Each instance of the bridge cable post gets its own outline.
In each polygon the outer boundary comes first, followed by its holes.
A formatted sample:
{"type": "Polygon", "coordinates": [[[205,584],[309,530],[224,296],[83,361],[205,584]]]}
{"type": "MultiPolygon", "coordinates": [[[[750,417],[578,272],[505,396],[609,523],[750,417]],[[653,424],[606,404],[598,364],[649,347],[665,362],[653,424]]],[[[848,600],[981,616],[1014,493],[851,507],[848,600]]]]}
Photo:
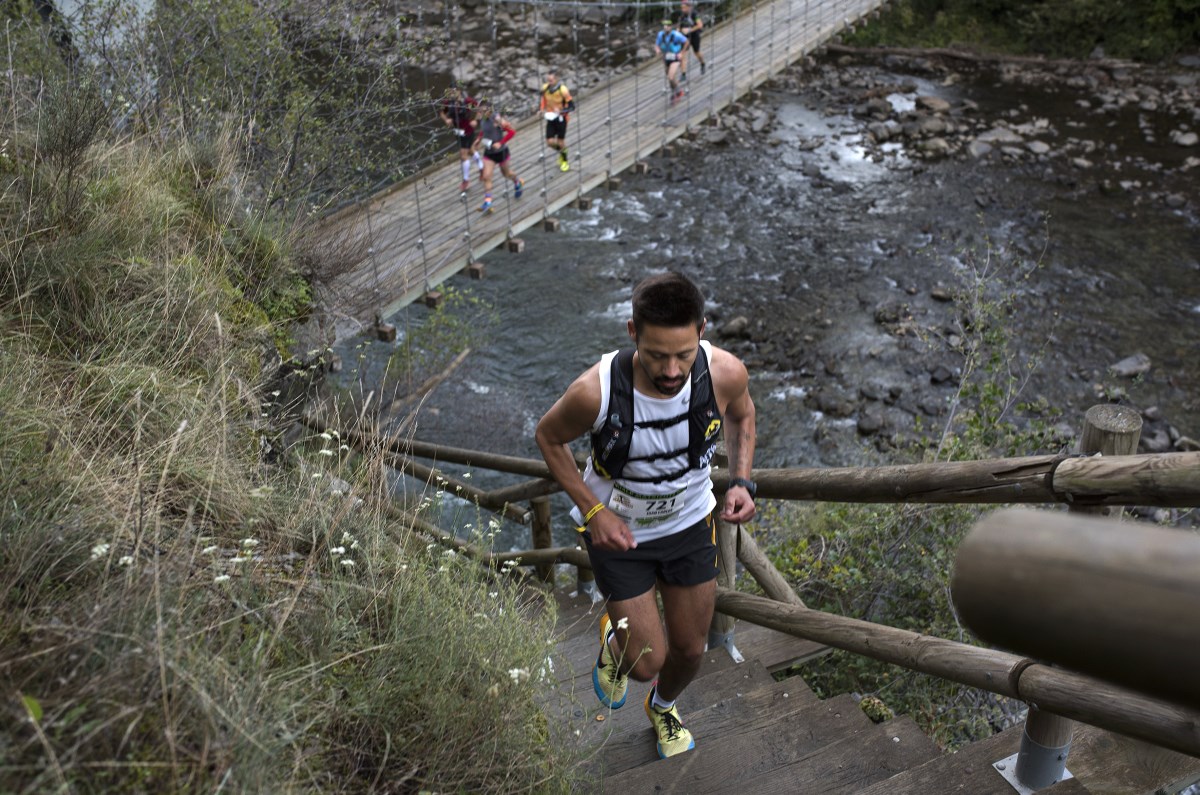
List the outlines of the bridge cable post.
{"type": "Polygon", "coordinates": [[[749,90],[753,91],[756,85],[757,63],[758,35],[757,25],[760,8],[759,0],[751,0],[752,6],[751,18],[750,49],[751,53],[750,74],[750,79],[748,85],[749,90]]]}
{"type": "MultiPolygon", "coordinates": [[[[571,20],[574,64],[574,71],[577,77],[580,73],[580,62],[579,58],[580,46],[579,41],[580,15],[581,5],[577,0],[573,5],[573,15],[571,20]]],[[[578,204],[581,208],[585,205],[582,201],[583,195],[582,160],[581,153],[577,151],[578,168],[576,169],[577,193],[578,204]]]]}
{"type": "MultiPolygon", "coordinates": [[[[1018,754],[994,763],[995,767],[1019,793],[1032,792],[1073,776],[1065,766],[1072,739],[1074,721],[1042,710],[1030,703],[1018,754]]],[[[1106,457],[1136,454],[1142,423],[1139,413],[1126,406],[1106,404],[1094,406],[1087,411],[1079,445],[1079,453],[1098,454],[1106,457]]],[[[1104,515],[1109,514],[1109,507],[1071,504],[1068,508],[1069,513],[1104,515]]]]}
{"type": "MultiPolygon", "coordinates": [[[[546,153],[545,144],[539,150],[538,161],[541,178],[541,186],[538,194],[542,197],[543,211],[543,228],[547,231],[557,231],[557,222],[550,216],[549,201],[549,185],[550,177],[547,172],[546,153]]],[[[528,6],[533,8],[533,57],[538,73],[539,87],[541,75],[544,70],[541,63],[539,49],[539,21],[537,5],[528,6]]],[[[541,99],[539,95],[539,108],[541,103],[541,99]]]]}
{"type": "Polygon", "coordinates": [[[634,152],[635,164],[641,161],[640,134],[640,113],[641,109],[640,96],[640,70],[637,61],[637,47],[641,37],[640,28],[640,23],[642,11],[641,0],[635,0],[634,35],[634,45],[633,52],[634,66],[632,72],[632,77],[634,84],[634,117],[633,121],[634,133],[634,152]]]}
{"type": "MultiPolygon", "coordinates": [[[[607,171],[610,178],[613,172],[613,152],[614,148],[613,135],[613,102],[612,97],[613,75],[610,16],[606,9],[604,23],[605,49],[605,57],[607,81],[606,93],[607,97],[607,112],[605,123],[608,135],[607,156],[607,171]]],[[[635,144],[634,159],[635,163],[640,159],[635,144]]],[[[633,78],[636,84],[636,70],[633,78]]],[[[636,126],[635,128],[635,142],[636,140],[636,126]]]]}

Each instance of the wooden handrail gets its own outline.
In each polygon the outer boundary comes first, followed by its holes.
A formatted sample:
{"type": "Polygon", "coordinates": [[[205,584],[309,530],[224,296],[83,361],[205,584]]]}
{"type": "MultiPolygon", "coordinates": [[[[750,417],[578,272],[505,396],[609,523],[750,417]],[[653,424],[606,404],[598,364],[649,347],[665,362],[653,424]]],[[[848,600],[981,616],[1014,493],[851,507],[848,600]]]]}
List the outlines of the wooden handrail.
{"type": "MultiPolygon", "coordinates": [[[[801,469],[757,469],[753,472],[760,498],[866,503],[1040,503],[1059,502],[1104,505],[1152,505],[1164,507],[1200,507],[1200,452],[1187,452],[1104,457],[1037,456],[961,462],[933,463],[862,468],[801,469]]],[[[714,475],[714,483],[724,483],[724,477],[714,475]]]]}
{"type": "Polygon", "coordinates": [[[1032,703],[1058,714],[1195,756],[1200,756],[1200,710],[1175,705],[1125,690],[1093,678],[1049,667],[1019,656],[787,604],[754,595],[717,588],[717,609],[727,614],[766,627],[869,657],[1032,703]]]}
{"type": "Polygon", "coordinates": [[[1026,509],[1010,509],[991,514],[978,522],[958,548],[952,582],[953,599],[963,621],[981,638],[996,645],[1151,694],[1200,708],[1200,677],[1196,676],[1200,643],[1200,535],[1148,525],[1026,509]]]}

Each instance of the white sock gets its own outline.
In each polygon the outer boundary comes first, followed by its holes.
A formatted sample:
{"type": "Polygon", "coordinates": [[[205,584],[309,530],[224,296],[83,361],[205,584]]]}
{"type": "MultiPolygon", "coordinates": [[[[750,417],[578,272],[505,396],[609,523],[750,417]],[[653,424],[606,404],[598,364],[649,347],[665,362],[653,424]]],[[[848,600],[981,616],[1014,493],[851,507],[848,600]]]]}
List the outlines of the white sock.
{"type": "Polygon", "coordinates": [[[466,161],[462,161],[462,168],[463,180],[465,181],[469,180],[470,170],[470,160],[466,161]]]}
{"type": "Polygon", "coordinates": [[[655,686],[651,702],[652,706],[661,711],[668,711],[674,706],[675,700],[668,702],[661,699],[655,686]]]}
{"type": "Polygon", "coordinates": [[[482,172],[483,168],[483,161],[481,155],[477,152],[473,154],[473,158],[476,166],[478,170],[482,172]]]}

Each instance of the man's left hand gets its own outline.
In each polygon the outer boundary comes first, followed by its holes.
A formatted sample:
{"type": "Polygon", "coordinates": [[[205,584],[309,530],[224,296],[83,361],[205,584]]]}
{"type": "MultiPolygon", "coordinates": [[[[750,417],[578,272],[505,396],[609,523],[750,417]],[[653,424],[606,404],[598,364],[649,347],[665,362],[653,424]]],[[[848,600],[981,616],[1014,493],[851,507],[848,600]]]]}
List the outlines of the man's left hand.
{"type": "Polygon", "coordinates": [[[745,523],[754,517],[756,510],[753,498],[744,486],[733,486],[728,489],[724,496],[724,503],[720,517],[724,521],[734,523],[745,523]]]}

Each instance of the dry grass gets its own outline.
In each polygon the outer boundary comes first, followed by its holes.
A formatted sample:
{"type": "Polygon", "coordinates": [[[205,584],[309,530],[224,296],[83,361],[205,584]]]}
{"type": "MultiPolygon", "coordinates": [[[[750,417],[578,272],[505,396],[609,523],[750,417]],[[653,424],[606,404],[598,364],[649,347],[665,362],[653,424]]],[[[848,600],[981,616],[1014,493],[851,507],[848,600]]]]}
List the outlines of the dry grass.
{"type": "Polygon", "coordinates": [[[289,233],[246,211],[237,183],[237,142],[226,139],[190,146],[113,137],[102,124],[56,131],[53,125],[81,125],[97,95],[65,83],[46,96],[72,96],[73,115],[54,113],[34,99],[9,109],[7,153],[0,166],[0,486],[0,792],[550,792],[567,790],[570,758],[554,749],[535,697],[554,617],[521,618],[523,591],[426,542],[382,511],[387,491],[379,460],[350,454],[333,435],[305,437],[270,466],[262,461],[265,441],[283,436],[265,383],[278,366],[280,333],[309,294],[291,264],[289,233]]]}

